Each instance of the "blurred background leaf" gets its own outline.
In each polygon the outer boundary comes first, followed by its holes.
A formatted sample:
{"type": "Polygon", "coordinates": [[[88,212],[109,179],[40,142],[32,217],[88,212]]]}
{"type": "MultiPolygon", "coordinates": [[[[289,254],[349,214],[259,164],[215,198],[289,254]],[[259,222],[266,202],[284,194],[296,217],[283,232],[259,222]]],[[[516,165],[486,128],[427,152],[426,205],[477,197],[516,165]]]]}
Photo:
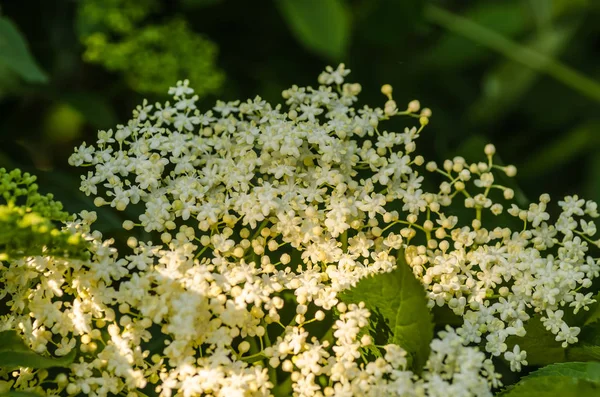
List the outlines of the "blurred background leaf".
{"type": "MultiPolygon", "coordinates": [[[[483,92],[481,97],[472,107],[470,113],[475,124],[489,124],[496,121],[515,106],[520,104],[519,100],[534,84],[539,74],[536,70],[525,67],[511,60],[504,60],[483,76],[483,92]]],[[[533,33],[534,38],[528,40],[527,47],[547,56],[554,57],[558,56],[570,42],[576,29],[575,23],[567,26],[544,30],[538,33],[533,33]]]]}
{"type": "Polygon", "coordinates": [[[293,34],[306,48],[337,62],[342,61],[347,49],[350,33],[350,26],[349,13],[343,0],[306,0],[302,1],[292,0],[277,0],[276,3],[293,34]]]}
{"type": "Polygon", "coordinates": [[[37,64],[35,60],[29,51],[26,41],[12,21],[5,17],[0,17],[0,63],[24,79],[25,81],[33,83],[46,83],[48,79],[46,74],[37,64]]]}
{"type": "MultiPolygon", "coordinates": [[[[465,68],[486,60],[490,59],[492,55],[487,48],[474,42],[463,36],[450,31],[445,31],[436,44],[430,49],[420,61],[424,67],[433,70],[437,68],[465,68]]],[[[470,20],[476,21],[483,26],[507,37],[514,37],[524,33],[531,24],[527,14],[524,10],[525,6],[524,2],[509,1],[505,2],[486,2],[480,1],[474,3],[472,7],[466,10],[462,15],[470,20]]]]}

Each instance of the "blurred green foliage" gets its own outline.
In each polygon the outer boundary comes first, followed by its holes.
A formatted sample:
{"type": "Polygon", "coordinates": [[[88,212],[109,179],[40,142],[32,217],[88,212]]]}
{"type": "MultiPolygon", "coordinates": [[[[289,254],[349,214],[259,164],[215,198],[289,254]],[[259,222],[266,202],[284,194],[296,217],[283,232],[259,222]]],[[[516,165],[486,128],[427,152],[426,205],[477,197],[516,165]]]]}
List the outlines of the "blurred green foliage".
{"type": "Polygon", "coordinates": [[[64,212],[61,202],[55,201],[52,194],[42,195],[38,192],[38,186],[35,182],[37,178],[27,173],[22,173],[18,168],[10,171],[0,168],[0,261],[4,261],[25,256],[38,255],[42,253],[53,256],[82,258],[86,256],[86,251],[87,244],[81,235],[59,229],[62,223],[69,219],[68,213],[64,212]]]}
{"type": "Polygon", "coordinates": [[[131,88],[140,93],[163,94],[177,80],[190,79],[197,95],[202,96],[217,91],[223,80],[223,74],[215,67],[217,49],[215,44],[191,30],[184,19],[174,19],[158,24],[142,24],[143,20],[159,9],[157,0],[146,0],[135,2],[128,0],[87,0],[80,2],[76,22],[80,37],[86,48],[83,57],[86,61],[103,65],[109,70],[122,73],[131,88]]]}
{"type": "MultiPolygon", "coordinates": [[[[364,100],[370,103],[385,102],[378,89],[386,82],[394,86],[394,98],[400,103],[417,98],[434,112],[418,150],[429,159],[441,160],[458,154],[479,159],[485,142],[495,143],[502,162],[519,166],[517,181],[522,202],[545,191],[557,196],[575,192],[600,201],[600,111],[600,24],[600,2],[593,0],[437,0],[277,0],[254,2],[238,0],[26,0],[0,3],[0,167],[19,167],[38,174],[41,189],[55,194],[71,212],[94,207],[78,190],[79,172],[68,167],[66,158],[82,140],[92,141],[97,129],[110,128],[128,118],[130,110],[145,97],[152,101],[166,97],[166,87],[185,77],[202,96],[201,109],[209,109],[217,97],[230,101],[260,95],[270,101],[278,101],[282,90],[293,84],[312,84],[325,65],[344,61],[352,71],[351,80],[362,83],[364,100]]],[[[105,228],[118,228],[121,220],[109,213],[98,215],[105,228]]],[[[389,128],[403,128],[400,123],[389,128]]]]}

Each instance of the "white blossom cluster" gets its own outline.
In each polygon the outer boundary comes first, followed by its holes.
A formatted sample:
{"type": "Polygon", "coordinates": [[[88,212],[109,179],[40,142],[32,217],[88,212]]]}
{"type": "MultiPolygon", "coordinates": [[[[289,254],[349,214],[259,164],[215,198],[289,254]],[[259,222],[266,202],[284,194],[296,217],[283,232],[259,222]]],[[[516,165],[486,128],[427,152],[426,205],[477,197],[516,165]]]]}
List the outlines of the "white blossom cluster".
{"type": "Polygon", "coordinates": [[[296,396],[487,396],[500,382],[489,356],[469,344],[484,342],[485,350],[493,356],[503,355],[517,371],[527,356],[518,346],[507,352],[506,337],[523,334],[526,321],[535,313],[544,313],[544,325],[566,344],[577,342],[577,331],[562,320],[564,305],[584,310],[594,300],[580,292],[598,275],[598,262],[587,254],[595,224],[575,217],[597,216],[595,204],[568,197],[561,204],[563,212],[555,224],[547,224],[546,196],[526,211],[513,207],[508,211],[525,223],[522,232],[507,228],[485,229],[481,217],[503,212],[502,204],[492,202],[491,192],[500,191],[510,200],[514,192],[494,183],[493,168],[514,175],[515,168],[492,164],[493,146],[486,147],[489,163],[469,164],[459,157],[445,163],[442,170],[430,162],[425,168],[448,176],[438,192],[425,192],[419,170],[425,159],[415,154],[417,139],[432,113],[413,100],[404,111],[397,108],[389,84],[381,88],[388,99],[383,108],[355,107],[361,86],[343,82],[349,71],[342,66],[329,68],[319,76],[319,88],[293,86],[282,93],[286,104],[273,106],[258,97],[244,102],[218,102],[212,110],[200,112],[192,89],[183,81],[170,90],[174,102],[139,105],[128,124],[99,133],[96,146],[81,145],[70,158],[70,164],[90,168],[80,187],[98,206],[109,205],[120,211],[139,210],[140,217],[123,222],[125,230],[141,229],[153,236],[153,242],[129,237],[128,248],[118,251],[90,227],[96,215],[84,213],[67,227],[82,231],[93,244],[90,262],[31,257],[9,264],[2,274],[12,312],[2,317],[4,329],[18,329],[36,351],[64,355],[77,348],[78,360],[49,387],[43,383],[48,372],[20,369],[14,387],[54,394],[135,395],[137,390],[151,390],[162,396],[265,396],[289,392],[296,396]],[[361,278],[393,270],[398,260],[406,259],[427,290],[432,305],[447,305],[465,318],[462,327],[441,332],[431,345],[431,355],[420,376],[409,370],[405,351],[397,345],[376,346],[366,330],[370,314],[364,306],[340,302],[337,294],[355,285],[361,278]],[[417,119],[419,124],[400,133],[383,130],[384,121],[399,114],[417,119]],[[467,224],[443,210],[464,195],[464,207],[474,211],[467,224]],[[367,346],[380,352],[379,358],[364,354],[367,346]],[[469,195],[472,183],[484,193],[469,195]]]}
{"type": "Polygon", "coordinates": [[[591,292],[583,294],[582,289],[589,288],[600,270],[600,260],[588,251],[600,245],[600,240],[592,240],[596,232],[596,224],[588,218],[598,218],[597,203],[569,196],[558,203],[561,211],[556,222],[551,222],[547,208],[550,198],[547,194],[540,195],[539,203],[530,204],[528,209],[521,209],[514,203],[507,212],[522,221],[521,231],[507,227],[483,227],[482,217],[485,212],[489,221],[504,210],[502,204],[493,202],[492,197],[495,190],[506,200],[513,199],[514,190],[495,183],[494,171],[498,170],[512,176],[517,172],[513,166],[500,166],[493,163],[494,145],[486,145],[485,152],[489,161],[470,164],[460,157],[445,161],[441,170],[434,162],[426,164],[427,170],[444,175],[448,180],[441,183],[437,201],[448,207],[463,198],[465,208],[474,210],[470,224],[460,223],[458,216],[445,216],[442,212],[426,211],[426,220],[419,227],[427,237],[424,245],[409,245],[407,252],[408,262],[429,291],[430,305],[447,305],[458,315],[463,317],[464,323],[457,331],[466,342],[483,343],[486,351],[495,356],[505,355],[513,371],[520,371],[522,365],[527,365],[526,354],[518,345],[508,352],[507,338],[512,335],[525,336],[527,320],[538,313],[543,324],[564,347],[577,342],[580,328],[569,326],[563,319],[565,306],[576,313],[595,302],[591,292]]]}

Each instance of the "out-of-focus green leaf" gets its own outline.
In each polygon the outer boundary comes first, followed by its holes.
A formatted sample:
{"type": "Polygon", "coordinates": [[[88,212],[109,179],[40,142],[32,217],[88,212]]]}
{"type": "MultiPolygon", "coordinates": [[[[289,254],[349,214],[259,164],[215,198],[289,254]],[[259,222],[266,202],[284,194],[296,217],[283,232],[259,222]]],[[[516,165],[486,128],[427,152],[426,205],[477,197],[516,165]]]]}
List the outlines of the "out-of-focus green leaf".
{"type": "Polygon", "coordinates": [[[36,393],[23,391],[19,391],[11,390],[13,391],[3,392],[5,393],[0,393],[0,397],[42,397],[42,396],[36,393]]]}
{"type": "Polygon", "coordinates": [[[46,73],[39,67],[29,50],[26,42],[22,35],[14,24],[7,17],[0,17],[0,63],[8,67],[28,82],[35,83],[46,83],[48,80],[46,73]]]}
{"type": "Polygon", "coordinates": [[[552,15],[555,17],[561,16],[567,14],[575,14],[580,13],[584,10],[591,8],[590,6],[598,6],[598,2],[594,0],[552,0],[550,3],[552,15]]]}
{"type": "Polygon", "coordinates": [[[4,97],[18,92],[19,88],[21,85],[21,79],[19,79],[19,75],[9,67],[0,61],[0,100],[4,97]]]}
{"type": "Polygon", "coordinates": [[[397,269],[389,273],[381,274],[363,279],[353,288],[342,294],[342,301],[355,303],[364,302],[367,308],[373,310],[377,309],[386,320],[393,335],[389,342],[397,344],[402,347],[411,355],[413,362],[413,369],[418,372],[421,370],[428,358],[430,349],[429,345],[433,337],[433,327],[432,316],[427,306],[427,301],[422,284],[416,279],[401,253],[397,263],[397,269]]]}
{"type": "Polygon", "coordinates": [[[531,48],[525,46],[483,25],[434,5],[430,3],[425,11],[426,18],[431,22],[470,39],[474,42],[500,53],[507,58],[531,68],[545,73],[581,94],[595,101],[600,102],[600,83],[575,69],[531,48]]]}
{"type": "Polygon", "coordinates": [[[548,397],[559,396],[563,397],[598,396],[600,393],[600,363],[585,363],[572,362],[549,365],[534,372],[525,377],[518,383],[506,391],[500,394],[503,397],[548,397]]]}
{"type": "Polygon", "coordinates": [[[343,59],[349,43],[350,33],[350,23],[349,12],[344,1],[340,0],[277,0],[276,2],[282,15],[295,37],[307,48],[325,57],[335,61],[343,59]]]}
{"type": "Polygon", "coordinates": [[[545,0],[528,0],[529,9],[538,30],[543,31],[551,28],[552,24],[552,2],[545,0]]]}
{"type": "Polygon", "coordinates": [[[508,350],[512,350],[514,345],[518,344],[522,350],[526,351],[528,364],[537,366],[547,365],[569,361],[596,361],[600,360],[600,341],[598,335],[600,328],[599,323],[595,323],[589,326],[583,327],[577,344],[563,348],[560,343],[555,340],[555,335],[545,329],[538,315],[529,320],[525,327],[527,334],[523,337],[512,336],[507,339],[508,350]]]}
{"type": "Polygon", "coordinates": [[[527,352],[527,360],[530,365],[545,365],[565,361],[566,357],[566,352],[559,342],[555,342],[555,336],[550,332],[546,330],[540,320],[539,316],[535,316],[526,323],[525,327],[527,334],[523,337],[512,336],[507,339],[507,344],[510,351],[517,343],[521,349],[527,352]]]}
{"type": "Polygon", "coordinates": [[[544,376],[563,376],[586,380],[593,382],[600,382],[600,362],[571,362],[567,363],[561,363],[549,365],[530,374],[525,378],[529,379],[544,376]]]}
{"type": "Polygon", "coordinates": [[[584,325],[589,325],[593,323],[598,322],[599,319],[600,321],[600,292],[593,297],[596,301],[595,303],[591,305],[589,311],[585,316],[585,320],[584,325]]]}
{"type": "Polygon", "coordinates": [[[600,322],[592,322],[587,325],[583,326],[579,335],[578,334],[578,338],[581,344],[596,346],[600,347],[600,322]]]}
{"type": "MultiPolygon", "coordinates": [[[[475,122],[486,122],[491,123],[519,104],[519,99],[531,88],[539,74],[539,70],[532,69],[510,60],[503,60],[499,65],[489,71],[484,78],[482,85],[483,90],[482,97],[475,101],[469,113],[475,122]]],[[[572,38],[576,28],[575,23],[570,25],[540,32],[528,43],[527,47],[550,57],[555,57],[563,51],[572,38]]]]}
{"type": "Polygon", "coordinates": [[[66,367],[72,363],[75,357],[76,349],[72,350],[70,354],[62,357],[50,357],[42,356],[29,349],[14,330],[0,332],[0,367],[7,368],[21,367],[38,368],[66,367]]]}
{"type": "Polygon", "coordinates": [[[568,348],[566,360],[568,361],[572,360],[581,361],[600,361],[600,346],[584,344],[580,344],[573,347],[568,348]]]}
{"type": "MultiPolygon", "coordinates": [[[[475,2],[471,8],[462,13],[463,16],[485,27],[508,37],[513,37],[525,31],[527,27],[527,13],[523,3],[516,1],[504,1],[502,2],[475,2]]],[[[441,37],[436,46],[431,49],[421,61],[424,67],[428,66],[432,69],[447,68],[455,69],[468,67],[479,62],[492,53],[488,49],[464,37],[448,31],[441,37]]]]}
{"type": "Polygon", "coordinates": [[[67,94],[63,98],[69,105],[81,113],[87,122],[97,129],[104,129],[117,124],[117,117],[114,110],[105,98],[96,94],[88,92],[76,92],[67,94]]]}
{"type": "Polygon", "coordinates": [[[548,144],[539,151],[530,155],[525,163],[519,167],[522,178],[534,178],[535,176],[549,171],[564,164],[578,156],[582,155],[600,144],[600,136],[598,133],[600,126],[598,123],[585,123],[575,128],[552,142],[548,144]]]}

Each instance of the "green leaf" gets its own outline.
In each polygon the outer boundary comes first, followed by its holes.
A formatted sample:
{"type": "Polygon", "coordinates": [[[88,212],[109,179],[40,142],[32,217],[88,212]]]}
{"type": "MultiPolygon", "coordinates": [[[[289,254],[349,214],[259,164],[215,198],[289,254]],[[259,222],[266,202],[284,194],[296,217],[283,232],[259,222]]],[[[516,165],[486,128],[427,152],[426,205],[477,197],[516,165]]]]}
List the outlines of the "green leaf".
{"type": "Polygon", "coordinates": [[[538,370],[530,374],[524,378],[532,378],[544,376],[562,376],[586,380],[592,382],[600,382],[600,362],[569,362],[567,363],[561,363],[549,365],[538,370]]]}
{"type": "Polygon", "coordinates": [[[578,337],[579,342],[582,344],[586,344],[591,345],[600,346],[600,322],[593,322],[583,327],[582,327],[581,331],[578,337]]]}
{"type": "Polygon", "coordinates": [[[30,350],[16,331],[10,330],[0,332],[0,352],[11,350],[17,352],[29,352],[30,350]]]}
{"type": "Polygon", "coordinates": [[[588,313],[585,319],[584,325],[587,325],[598,322],[599,319],[600,321],[600,292],[593,297],[597,301],[591,305],[588,313]]]}
{"type": "Polygon", "coordinates": [[[521,379],[521,381],[500,395],[504,397],[544,397],[559,396],[563,397],[590,396],[597,396],[600,392],[600,363],[596,362],[581,363],[577,362],[569,362],[549,365],[536,371],[521,379]]]}
{"type": "Polygon", "coordinates": [[[541,32],[548,29],[552,28],[552,2],[548,2],[547,0],[529,0],[529,10],[532,17],[535,23],[537,29],[541,32]]]}
{"type": "Polygon", "coordinates": [[[510,351],[517,344],[527,352],[527,360],[529,365],[546,365],[571,361],[591,361],[600,360],[600,323],[596,322],[590,325],[583,327],[581,333],[578,337],[579,341],[576,345],[573,345],[563,348],[560,343],[555,340],[555,335],[545,329],[538,315],[529,320],[525,326],[527,333],[525,337],[512,336],[508,338],[507,343],[510,351]]]}
{"type": "Polygon", "coordinates": [[[338,61],[344,58],[349,43],[350,31],[350,24],[349,13],[343,0],[277,0],[276,2],[282,15],[298,41],[308,49],[331,60],[338,61]]]}
{"type": "Polygon", "coordinates": [[[22,77],[25,80],[32,83],[46,83],[48,80],[46,73],[39,67],[30,52],[25,40],[17,28],[8,18],[0,17],[0,62],[22,77]]]}
{"type": "Polygon", "coordinates": [[[4,368],[25,367],[40,369],[39,368],[68,367],[74,360],[76,353],[75,349],[71,351],[68,355],[61,357],[48,357],[40,355],[29,349],[24,342],[14,330],[0,332],[0,367],[4,368]]]}
{"type": "Polygon", "coordinates": [[[535,316],[524,325],[527,333],[524,337],[512,336],[508,338],[507,343],[511,351],[516,343],[521,349],[527,351],[527,360],[530,365],[545,365],[565,361],[566,357],[566,350],[562,348],[561,343],[557,342],[554,335],[549,331],[547,331],[541,322],[539,316],[535,316]]]}
{"type": "Polygon", "coordinates": [[[513,387],[500,394],[501,397],[554,397],[558,396],[563,397],[587,397],[598,396],[600,392],[600,386],[596,383],[569,377],[555,376],[544,376],[528,379],[520,382],[513,387]]]}
{"type": "Polygon", "coordinates": [[[41,397],[41,395],[33,392],[19,391],[7,391],[9,392],[0,393],[0,397],[41,397]]]}
{"type": "Polygon", "coordinates": [[[367,308],[373,311],[377,309],[386,320],[392,332],[392,336],[388,342],[397,344],[402,347],[411,355],[413,362],[413,369],[419,373],[429,357],[430,343],[433,337],[433,327],[432,316],[427,306],[427,301],[424,289],[420,282],[415,278],[409,265],[405,261],[402,252],[397,262],[397,268],[391,272],[365,278],[359,282],[357,286],[343,293],[341,299],[348,303],[355,303],[364,302],[367,308]]]}
{"type": "Polygon", "coordinates": [[[22,87],[23,83],[18,74],[9,67],[0,61],[0,99],[10,95],[18,94],[21,87],[22,87]]]}
{"type": "Polygon", "coordinates": [[[587,344],[585,343],[581,343],[577,345],[567,349],[567,359],[575,361],[600,361],[600,346],[587,344]]]}

